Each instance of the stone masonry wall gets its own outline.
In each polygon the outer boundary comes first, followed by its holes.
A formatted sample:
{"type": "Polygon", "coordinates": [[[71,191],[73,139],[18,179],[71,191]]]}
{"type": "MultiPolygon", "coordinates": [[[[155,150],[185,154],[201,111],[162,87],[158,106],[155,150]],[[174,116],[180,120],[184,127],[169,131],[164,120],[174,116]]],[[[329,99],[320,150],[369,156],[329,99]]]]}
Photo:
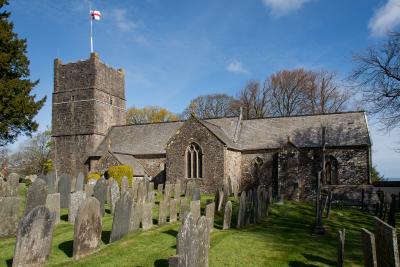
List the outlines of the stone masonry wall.
{"type": "Polygon", "coordinates": [[[226,149],[225,156],[225,170],[226,168],[225,177],[225,183],[228,183],[228,179],[230,179],[232,192],[238,192],[239,188],[239,185],[241,177],[241,152],[229,150],[230,149],[226,149]]]}
{"type": "Polygon", "coordinates": [[[222,188],[224,177],[224,144],[203,125],[194,118],[190,118],[173,137],[167,145],[166,150],[166,180],[173,183],[178,179],[183,179],[184,182],[188,180],[186,176],[186,166],[185,153],[188,146],[193,142],[197,143],[201,147],[203,155],[203,177],[201,178],[195,179],[203,192],[214,193],[216,188],[222,188]]]}

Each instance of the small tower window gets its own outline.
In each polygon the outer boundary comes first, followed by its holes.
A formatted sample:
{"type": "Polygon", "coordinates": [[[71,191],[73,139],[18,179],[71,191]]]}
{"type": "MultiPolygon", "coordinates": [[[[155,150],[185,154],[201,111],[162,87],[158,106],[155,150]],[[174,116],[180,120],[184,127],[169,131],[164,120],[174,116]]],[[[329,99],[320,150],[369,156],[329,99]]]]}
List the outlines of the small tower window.
{"type": "Polygon", "coordinates": [[[110,105],[114,104],[113,103],[111,95],[109,101],[110,105]]]}
{"type": "Polygon", "coordinates": [[[73,101],[75,101],[75,96],[73,94],[71,97],[72,102],[73,101]]]}
{"type": "Polygon", "coordinates": [[[202,176],[202,164],[203,166],[202,159],[202,151],[199,145],[195,143],[191,143],[188,147],[186,151],[186,174],[187,178],[201,178],[202,176]]]}

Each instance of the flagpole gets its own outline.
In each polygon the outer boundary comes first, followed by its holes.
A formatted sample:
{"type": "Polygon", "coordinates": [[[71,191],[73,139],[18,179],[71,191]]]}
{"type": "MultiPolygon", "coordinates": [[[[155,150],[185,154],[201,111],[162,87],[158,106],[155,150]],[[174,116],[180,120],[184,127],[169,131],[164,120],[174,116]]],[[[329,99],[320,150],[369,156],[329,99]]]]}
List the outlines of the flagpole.
{"type": "MultiPolygon", "coordinates": [[[[90,39],[91,49],[91,53],[93,53],[93,35],[92,37],[93,33],[93,28],[92,30],[93,20],[91,13],[90,15],[90,39]]],[[[91,10],[90,12],[92,12],[91,10]]]]}

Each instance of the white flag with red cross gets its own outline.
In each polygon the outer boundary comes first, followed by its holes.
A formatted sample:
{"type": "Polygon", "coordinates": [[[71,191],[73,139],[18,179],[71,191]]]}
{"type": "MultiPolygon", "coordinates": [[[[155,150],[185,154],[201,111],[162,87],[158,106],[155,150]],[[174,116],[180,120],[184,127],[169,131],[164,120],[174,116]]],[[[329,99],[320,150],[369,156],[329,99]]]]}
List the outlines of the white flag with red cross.
{"type": "Polygon", "coordinates": [[[101,12],[97,10],[92,10],[91,9],[90,14],[93,20],[100,20],[101,18],[101,12]]]}

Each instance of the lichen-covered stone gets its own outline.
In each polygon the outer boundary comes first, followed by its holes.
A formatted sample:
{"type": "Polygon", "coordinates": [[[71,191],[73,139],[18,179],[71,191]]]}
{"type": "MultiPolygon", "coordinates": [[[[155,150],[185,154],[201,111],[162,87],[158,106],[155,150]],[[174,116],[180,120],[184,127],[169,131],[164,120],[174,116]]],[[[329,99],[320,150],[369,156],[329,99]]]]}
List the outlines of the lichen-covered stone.
{"type": "Polygon", "coordinates": [[[196,201],[191,201],[190,204],[190,211],[194,221],[197,222],[197,221],[200,217],[201,213],[200,215],[200,201],[198,200],[196,201]]]}
{"type": "Polygon", "coordinates": [[[211,202],[206,205],[205,215],[207,220],[209,224],[210,232],[213,229],[214,225],[215,206],[215,202],[211,202]]]}
{"type": "Polygon", "coordinates": [[[143,230],[147,230],[153,227],[153,219],[152,212],[153,204],[151,203],[144,203],[142,206],[142,226],[143,230]]]}
{"type": "Polygon", "coordinates": [[[100,210],[103,217],[105,213],[105,211],[104,207],[106,198],[107,190],[107,183],[105,179],[104,178],[100,178],[96,183],[93,189],[93,196],[98,200],[100,205],[100,210]]]}
{"type": "Polygon", "coordinates": [[[171,199],[169,205],[169,222],[171,222],[172,223],[177,221],[177,199],[171,199]]]}
{"type": "Polygon", "coordinates": [[[232,210],[232,205],[231,201],[228,201],[226,204],[224,211],[223,225],[223,229],[225,230],[230,229],[231,224],[232,210]]]}
{"type": "Polygon", "coordinates": [[[75,223],[75,219],[77,214],[80,207],[84,202],[86,198],[86,196],[85,192],[81,191],[76,191],[78,192],[71,193],[70,200],[70,202],[68,214],[68,221],[71,223],[75,223]]]}
{"type": "Polygon", "coordinates": [[[60,207],[63,208],[69,208],[70,201],[71,185],[72,178],[71,176],[66,174],[62,174],[59,179],[58,186],[58,191],[60,194],[60,207]]]}
{"type": "Polygon", "coordinates": [[[19,198],[17,197],[0,197],[0,238],[11,237],[15,237],[17,232],[19,217],[18,219],[19,211],[19,198]]]}
{"type": "Polygon", "coordinates": [[[158,225],[160,226],[166,224],[167,220],[168,212],[169,214],[169,210],[168,203],[169,205],[169,200],[163,200],[159,202],[158,220],[158,225]]]}
{"type": "Polygon", "coordinates": [[[49,210],[49,211],[54,213],[55,215],[55,224],[58,224],[60,221],[60,193],[55,193],[51,194],[48,194],[46,200],[46,206],[49,210]]]}
{"type": "Polygon", "coordinates": [[[120,197],[120,192],[118,184],[114,179],[111,183],[110,190],[111,213],[114,214],[114,212],[115,206],[117,202],[120,197]]]}
{"type": "Polygon", "coordinates": [[[80,171],[77,177],[76,184],[76,191],[83,191],[84,189],[84,174],[81,172],[80,171]]]}
{"type": "Polygon", "coordinates": [[[114,214],[111,234],[110,237],[110,243],[120,239],[129,233],[131,215],[132,207],[132,199],[129,193],[128,192],[124,192],[119,199],[116,204],[114,214]]]}
{"type": "Polygon", "coordinates": [[[24,211],[25,216],[27,214],[36,207],[39,206],[45,206],[46,202],[47,194],[47,186],[46,182],[41,179],[36,179],[34,183],[31,184],[27,191],[26,200],[25,213],[24,211]]]}

